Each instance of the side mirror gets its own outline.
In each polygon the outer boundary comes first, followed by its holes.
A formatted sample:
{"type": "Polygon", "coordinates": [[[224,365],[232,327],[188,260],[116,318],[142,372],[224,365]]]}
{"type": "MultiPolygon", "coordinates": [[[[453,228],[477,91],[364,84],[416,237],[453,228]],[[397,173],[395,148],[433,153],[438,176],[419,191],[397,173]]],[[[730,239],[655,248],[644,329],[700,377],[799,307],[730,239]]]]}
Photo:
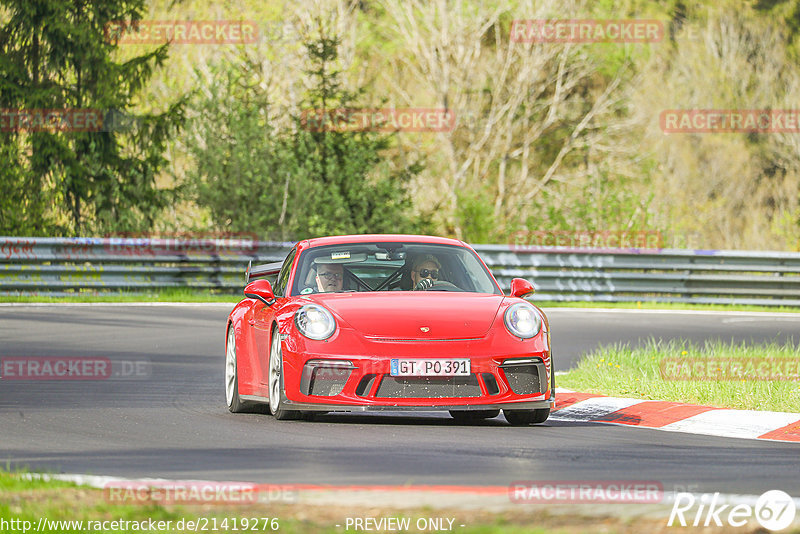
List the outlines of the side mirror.
{"type": "Polygon", "coordinates": [[[260,279],[250,283],[245,287],[244,292],[245,297],[257,299],[269,306],[275,303],[275,299],[272,287],[268,280],[260,279]]]}
{"type": "Polygon", "coordinates": [[[514,297],[523,297],[529,294],[533,294],[535,290],[534,286],[528,281],[524,279],[520,278],[514,278],[511,282],[510,291],[510,295],[514,297]]]}

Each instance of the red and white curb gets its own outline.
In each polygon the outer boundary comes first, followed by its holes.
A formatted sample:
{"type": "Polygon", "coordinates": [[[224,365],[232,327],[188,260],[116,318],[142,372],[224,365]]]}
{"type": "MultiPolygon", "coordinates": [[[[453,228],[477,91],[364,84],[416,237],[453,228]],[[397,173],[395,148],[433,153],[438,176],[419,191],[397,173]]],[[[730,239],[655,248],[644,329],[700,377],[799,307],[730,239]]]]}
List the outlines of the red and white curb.
{"type": "Polygon", "coordinates": [[[800,442],[800,413],[792,413],[727,409],[673,402],[611,397],[598,394],[588,394],[557,388],[556,409],[550,416],[555,420],[605,423],[714,436],[792,442],[800,442]]]}

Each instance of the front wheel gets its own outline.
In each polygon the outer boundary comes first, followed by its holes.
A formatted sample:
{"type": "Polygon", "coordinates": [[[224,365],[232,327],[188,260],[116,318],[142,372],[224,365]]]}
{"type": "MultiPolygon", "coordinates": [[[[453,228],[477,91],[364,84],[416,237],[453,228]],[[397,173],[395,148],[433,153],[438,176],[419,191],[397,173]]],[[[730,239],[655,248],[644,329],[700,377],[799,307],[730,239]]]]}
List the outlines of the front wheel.
{"type": "Polygon", "coordinates": [[[272,333],[272,341],[271,346],[268,377],[269,389],[269,408],[276,420],[283,420],[296,419],[300,415],[298,411],[286,409],[282,401],[282,395],[284,387],[282,366],[282,351],[280,334],[276,326],[272,333]]]}
{"type": "Polygon", "coordinates": [[[531,424],[537,424],[545,422],[549,418],[550,408],[542,408],[544,409],[526,410],[511,410],[505,409],[503,410],[506,420],[513,426],[523,426],[531,424]]]}
{"type": "Polygon", "coordinates": [[[233,324],[229,325],[226,346],[225,377],[225,385],[226,403],[230,412],[237,413],[244,411],[244,405],[239,397],[238,388],[238,372],[235,335],[233,324]]]}

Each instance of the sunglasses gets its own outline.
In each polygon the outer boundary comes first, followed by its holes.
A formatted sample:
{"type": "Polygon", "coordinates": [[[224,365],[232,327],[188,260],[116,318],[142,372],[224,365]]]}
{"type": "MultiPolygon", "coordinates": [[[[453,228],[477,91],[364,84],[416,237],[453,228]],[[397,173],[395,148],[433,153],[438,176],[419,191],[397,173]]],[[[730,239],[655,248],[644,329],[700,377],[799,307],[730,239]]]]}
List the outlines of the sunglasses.
{"type": "Polygon", "coordinates": [[[318,276],[322,277],[328,280],[328,281],[335,280],[339,280],[342,278],[342,274],[340,273],[324,272],[326,273],[318,273],[318,276]]]}
{"type": "Polygon", "coordinates": [[[439,270],[437,269],[422,269],[418,271],[417,271],[422,278],[427,278],[429,277],[435,280],[439,279],[439,270]]]}

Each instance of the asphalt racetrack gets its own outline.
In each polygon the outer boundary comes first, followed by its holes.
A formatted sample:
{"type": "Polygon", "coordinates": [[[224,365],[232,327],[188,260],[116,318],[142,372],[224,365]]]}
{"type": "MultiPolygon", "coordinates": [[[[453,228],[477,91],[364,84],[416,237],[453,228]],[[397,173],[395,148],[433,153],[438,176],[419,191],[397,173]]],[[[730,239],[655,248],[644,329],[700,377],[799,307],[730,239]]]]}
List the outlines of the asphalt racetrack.
{"type": "MultiPolygon", "coordinates": [[[[315,421],[278,422],[263,413],[230,415],[223,402],[224,320],[232,305],[194,306],[39,306],[0,306],[0,357],[92,356],[109,358],[124,375],[118,379],[83,381],[36,381],[0,380],[0,461],[5,466],[60,472],[118,476],[337,485],[366,484],[506,485],[519,480],[659,480],[667,492],[671,489],[756,495],[775,488],[800,495],[800,450],[798,444],[723,438],[599,424],[576,424],[551,418],[546,424],[524,428],[508,426],[502,416],[474,426],[458,425],[446,414],[379,414],[318,416],[315,421]]],[[[643,343],[648,337],[753,341],[800,339],[800,316],[744,314],[549,309],[556,370],[567,370],[584,353],[599,345],[618,342],[643,343]]]]}

